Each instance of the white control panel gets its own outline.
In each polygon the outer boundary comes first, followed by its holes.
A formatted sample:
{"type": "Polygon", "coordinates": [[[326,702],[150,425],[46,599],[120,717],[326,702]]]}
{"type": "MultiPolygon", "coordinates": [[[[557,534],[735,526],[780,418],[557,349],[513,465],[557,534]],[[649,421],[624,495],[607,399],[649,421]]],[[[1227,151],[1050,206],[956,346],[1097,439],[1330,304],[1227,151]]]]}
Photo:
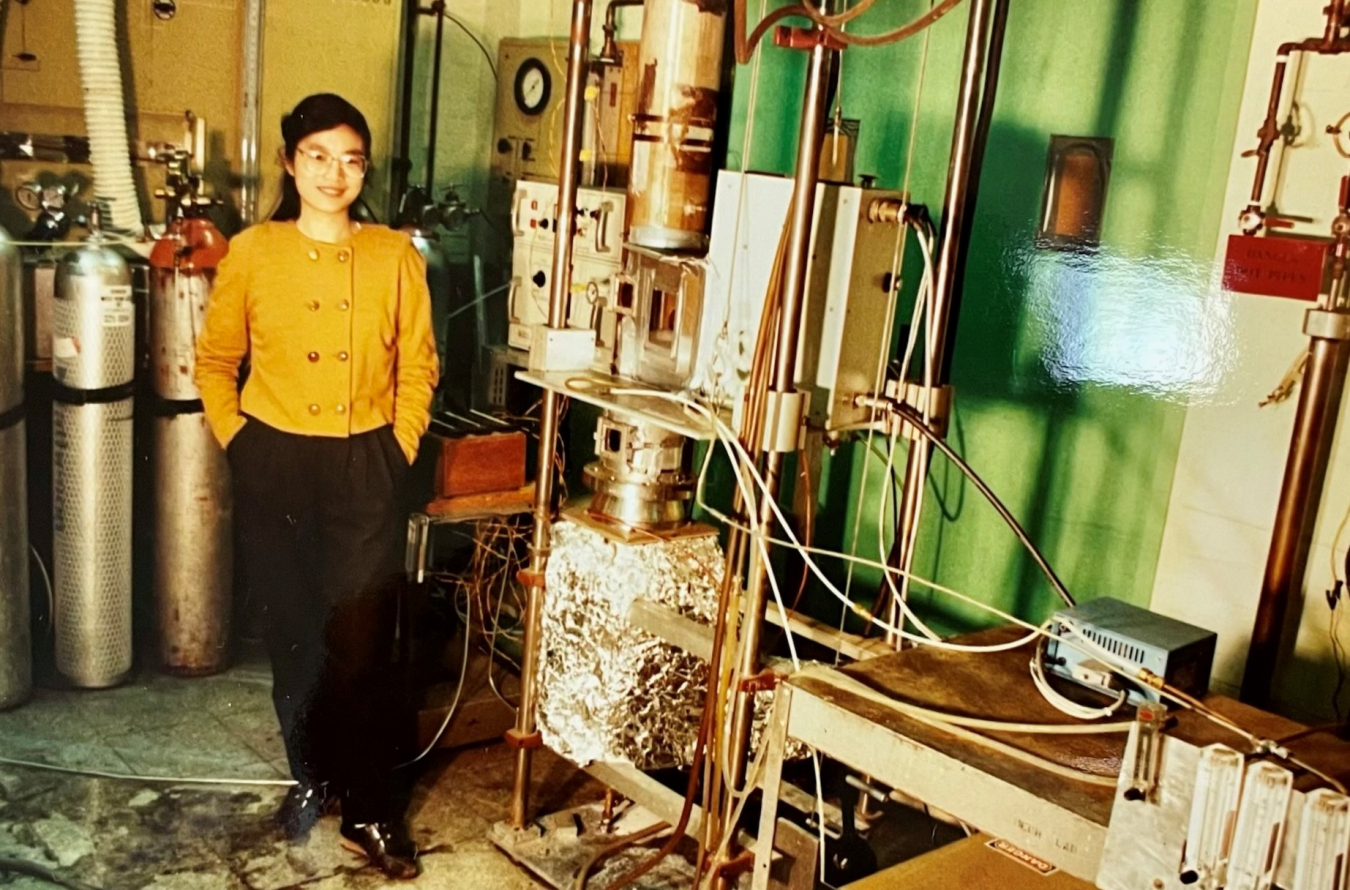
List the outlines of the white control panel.
{"type": "MultiPolygon", "coordinates": [[[[547,324],[552,271],[552,254],[551,243],[518,240],[513,257],[513,275],[509,300],[509,314],[508,345],[520,349],[530,349],[533,338],[532,326],[547,324]]],[[[618,262],[574,255],[572,284],[566,321],[568,327],[584,330],[596,329],[599,313],[598,306],[613,293],[616,278],[622,269],[618,262]]]]}
{"type": "MultiPolygon", "coordinates": [[[[623,228],[626,214],[626,192],[583,188],[577,191],[576,230],[573,245],[574,254],[600,259],[608,258],[617,264],[621,261],[623,228]]],[[[522,181],[517,184],[511,218],[513,234],[518,245],[523,241],[548,243],[550,250],[557,231],[557,183],[522,181]]]]}

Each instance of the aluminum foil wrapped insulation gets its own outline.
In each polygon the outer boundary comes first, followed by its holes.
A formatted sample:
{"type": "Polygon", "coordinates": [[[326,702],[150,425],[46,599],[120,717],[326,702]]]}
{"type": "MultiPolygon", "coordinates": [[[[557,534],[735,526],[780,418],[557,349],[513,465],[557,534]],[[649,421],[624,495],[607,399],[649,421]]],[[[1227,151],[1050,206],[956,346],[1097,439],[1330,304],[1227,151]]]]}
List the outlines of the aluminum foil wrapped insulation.
{"type": "Polygon", "coordinates": [[[690,764],[702,711],[707,675],[707,663],[628,623],[629,606],[641,597],[701,623],[712,625],[723,568],[723,555],[715,537],[688,537],[656,542],[628,544],[614,543],[598,532],[563,520],[553,526],[542,627],[539,724],[546,745],[579,765],[597,761],[629,761],[643,770],[690,764]]]}
{"type": "MultiPolygon", "coordinates": [[[[551,552],[546,571],[546,594],[542,620],[539,726],[545,745],[581,766],[596,761],[624,761],[647,770],[690,765],[705,699],[707,662],[629,623],[628,613],[635,600],[645,599],[712,627],[725,558],[715,535],[635,543],[615,543],[596,530],[562,519],[553,526],[551,552]]],[[[773,692],[758,695],[751,747],[757,747],[771,709],[773,692]]],[[[793,743],[786,754],[790,758],[805,756],[806,748],[793,743]]],[[[788,664],[773,664],[775,671],[791,670],[788,664]]]]}

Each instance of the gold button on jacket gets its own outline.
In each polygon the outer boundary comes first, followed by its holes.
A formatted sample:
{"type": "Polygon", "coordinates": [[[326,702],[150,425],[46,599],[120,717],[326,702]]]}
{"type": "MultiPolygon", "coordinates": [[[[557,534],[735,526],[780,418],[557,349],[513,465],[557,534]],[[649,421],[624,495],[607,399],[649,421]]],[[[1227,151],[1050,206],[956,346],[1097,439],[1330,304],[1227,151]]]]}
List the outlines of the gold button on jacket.
{"type": "Polygon", "coordinates": [[[231,240],[229,253],[220,265],[205,322],[198,339],[195,377],[210,425],[221,444],[226,446],[251,415],[271,426],[294,434],[342,437],[389,425],[410,463],[429,422],[429,409],[438,371],[424,261],[407,235],[382,226],[362,225],[343,246],[311,241],[292,223],[266,222],[245,230],[231,240]],[[248,356],[251,371],[241,393],[238,389],[240,363],[248,356]],[[321,355],[350,356],[339,361],[318,361],[321,355]]]}

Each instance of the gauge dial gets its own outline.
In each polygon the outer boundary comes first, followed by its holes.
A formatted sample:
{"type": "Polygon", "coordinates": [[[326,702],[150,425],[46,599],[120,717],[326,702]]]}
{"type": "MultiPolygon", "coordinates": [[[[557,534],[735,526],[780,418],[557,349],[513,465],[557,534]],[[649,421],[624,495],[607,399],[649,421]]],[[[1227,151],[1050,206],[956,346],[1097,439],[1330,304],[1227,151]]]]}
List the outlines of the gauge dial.
{"type": "Polygon", "coordinates": [[[549,100],[551,91],[551,76],[546,66],[537,58],[532,57],[524,60],[517,71],[514,83],[514,99],[521,112],[527,115],[536,115],[543,111],[549,100]]]}

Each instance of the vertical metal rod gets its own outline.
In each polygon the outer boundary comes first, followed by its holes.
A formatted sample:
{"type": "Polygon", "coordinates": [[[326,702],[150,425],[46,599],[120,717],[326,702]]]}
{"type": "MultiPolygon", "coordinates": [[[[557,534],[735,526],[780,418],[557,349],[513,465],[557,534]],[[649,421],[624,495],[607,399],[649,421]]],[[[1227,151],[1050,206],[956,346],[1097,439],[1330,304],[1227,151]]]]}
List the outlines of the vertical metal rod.
{"type": "Polygon", "coordinates": [[[1285,620],[1291,599],[1301,596],[1310,542],[1341,402],[1346,373],[1347,352],[1345,340],[1312,337],[1309,362],[1304,376],[1256,617],[1241,690],[1241,700],[1261,708],[1270,703],[1273,682],[1283,640],[1285,620]]]}
{"type": "Polygon", "coordinates": [[[431,7],[436,19],[436,25],[429,121],[429,128],[427,142],[427,156],[425,176],[425,189],[429,200],[434,200],[435,161],[439,111],[439,101],[442,67],[443,35],[445,16],[444,0],[437,0],[431,7]]]}
{"type": "Polygon", "coordinates": [[[410,153],[411,135],[411,122],[413,110],[416,49],[420,17],[420,0],[405,0],[402,43],[402,63],[398,139],[395,149],[395,156],[391,164],[392,174],[388,219],[395,225],[399,224],[396,219],[408,182],[411,165],[410,153]]]}
{"type": "MultiPolygon", "coordinates": [[[[582,115],[592,0],[573,0],[564,111],[564,128],[561,152],[558,207],[548,319],[549,327],[561,327],[565,320],[572,275],[572,244],[575,231],[575,208],[580,167],[579,152],[582,135],[582,115]]],[[[527,741],[536,733],[535,714],[538,692],[537,679],[544,589],[542,585],[550,547],[550,524],[553,516],[555,455],[561,400],[556,392],[546,389],[543,394],[538,447],[538,462],[527,605],[521,669],[521,688],[515,733],[518,740],[527,741]]],[[[527,821],[532,750],[528,742],[517,748],[511,810],[512,826],[523,829],[527,821]]]]}
{"type": "MultiPolygon", "coordinates": [[[[946,382],[949,331],[960,262],[959,250],[970,212],[968,197],[976,167],[977,125],[982,96],[980,85],[986,59],[987,33],[995,0],[971,0],[949,167],[944,198],[934,281],[931,294],[934,323],[932,331],[927,332],[933,350],[929,360],[933,365],[944,370],[937,382],[940,386],[946,382]]],[[[926,439],[918,438],[911,442],[906,455],[894,564],[907,573],[912,567],[914,556],[912,544],[921,512],[920,487],[925,483],[931,458],[931,445],[926,439]]],[[[899,625],[900,603],[892,602],[888,614],[891,624],[899,625]]],[[[887,635],[894,643],[894,634],[887,635]]]]}
{"type": "MultiPolygon", "coordinates": [[[[806,278],[819,169],[819,158],[826,115],[827,78],[832,50],[819,41],[810,51],[799,139],[782,288],[782,302],[772,386],[775,392],[787,393],[793,391],[802,309],[805,302],[806,278]]],[[[766,604],[767,572],[769,568],[753,549],[741,630],[743,640],[738,674],[744,679],[760,672],[760,648],[766,604]]],[[[753,693],[736,690],[733,708],[729,749],[729,773],[733,789],[744,783],[749,732],[753,717],[753,693]]],[[[784,455],[776,450],[766,455],[765,478],[767,485],[759,522],[770,529],[775,521],[768,500],[777,497],[784,455]]]]}
{"type": "Polygon", "coordinates": [[[264,34],[264,0],[245,0],[245,12],[242,40],[242,74],[243,94],[240,111],[241,165],[240,213],[243,224],[250,225],[257,221],[260,184],[259,154],[261,119],[262,58],[264,34]]]}

